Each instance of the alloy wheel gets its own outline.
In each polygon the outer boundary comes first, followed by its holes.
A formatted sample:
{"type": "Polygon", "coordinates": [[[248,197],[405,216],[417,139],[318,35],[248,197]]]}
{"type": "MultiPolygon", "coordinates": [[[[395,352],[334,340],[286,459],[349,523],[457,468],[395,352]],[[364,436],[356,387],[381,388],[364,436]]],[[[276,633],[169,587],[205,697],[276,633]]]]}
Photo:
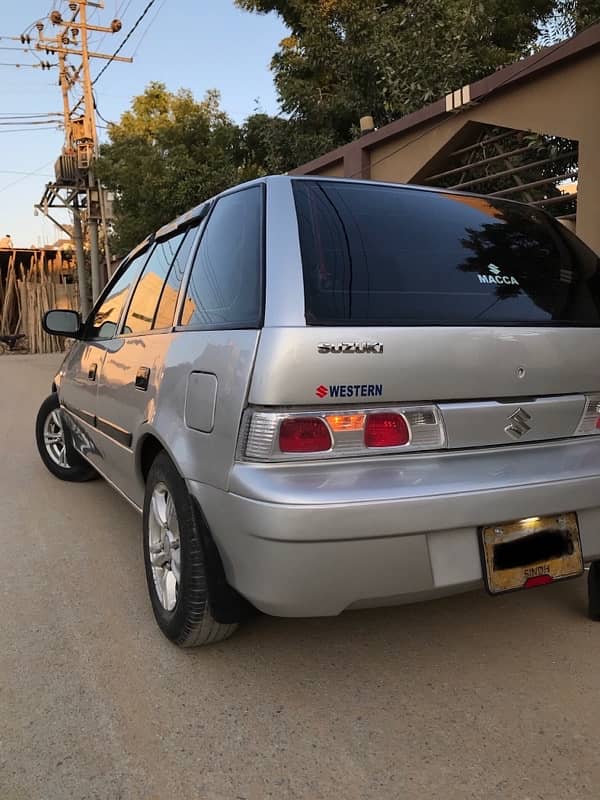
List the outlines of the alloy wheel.
{"type": "Polygon", "coordinates": [[[67,458],[66,442],[63,423],[59,409],[52,411],[45,420],[43,432],[44,442],[47,452],[52,461],[58,466],[64,469],[70,468],[67,458]]]}
{"type": "Polygon", "coordinates": [[[156,593],[161,604],[166,611],[173,611],[177,602],[181,575],[181,546],[178,519],[172,496],[166,484],[161,482],[154,487],[150,504],[150,511],[148,519],[148,543],[150,560],[156,593]]]}

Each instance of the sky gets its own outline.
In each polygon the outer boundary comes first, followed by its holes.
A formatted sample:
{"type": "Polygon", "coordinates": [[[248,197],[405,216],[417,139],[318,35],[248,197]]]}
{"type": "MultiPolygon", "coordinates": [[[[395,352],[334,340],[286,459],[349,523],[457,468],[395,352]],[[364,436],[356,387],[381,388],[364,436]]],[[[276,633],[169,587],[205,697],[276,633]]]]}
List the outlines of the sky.
{"type": "MultiPolygon", "coordinates": [[[[154,4],[120,54],[134,57],[134,64],[112,62],[95,87],[98,110],[106,120],[117,120],[135,95],[140,94],[151,80],[163,81],[172,91],[185,86],[200,99],[207,89],[217,88],[221,93],[223,107],[235,121],[241,121],[258,107],[268,113],[276,113],[279,108],[268,63],[285,33],[284,25],[273,15],[260,16],[236,9],[232,0],[155,0],[154,4]]],[[[61,111],[62,104],[56,68],[51,71],[4,65],[36,63],[34,56],[5,48],[21,46],[6,36],[19,35],[36,20],[47,16],[52,7],[66,11],[66,0],[21,0],[14,3],[3,3],[0,25],[0,193],[0,237],[10,234],[16,246],[27,247],[53,243],[62,234],[42,215],[34,216],[34,206],[41,198],[45,183],[53,179],[53,165],[60,153],[64,138],[63,130],[49,130],[39,126],[14,126],[1,124],[6,115],[61,111]]],[[[89,11],[91,24],[106,25],[117,15],[124,25],[119,35],[90,34],[90,48],[109,53],[114,52],[147,4],[148,0],[104,0],[105,10],[89,11]]],[[[96,75],[106,62],[93,59],[92,76],[96,75]]],[[[47,35],[55,35],[50,26],[47,35]]]]}

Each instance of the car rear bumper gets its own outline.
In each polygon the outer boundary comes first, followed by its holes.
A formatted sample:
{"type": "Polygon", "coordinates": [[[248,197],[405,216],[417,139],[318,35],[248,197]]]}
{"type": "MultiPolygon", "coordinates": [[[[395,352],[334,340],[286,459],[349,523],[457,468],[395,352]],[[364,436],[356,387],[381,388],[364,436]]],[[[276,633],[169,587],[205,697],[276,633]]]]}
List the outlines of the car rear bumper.
{"type": "Polygon", "coordinates": [[[600,440],[583,439],[542,445],[394,459],[389,461],[277,466],[235,465],[228,491],[189,481],[190,490],[200,503],[222,556],[229,582],[261,610],[280,616],[332,616],[350,607],[408,602],[481,586],[482,574],[478,540],[478,527],[504,521],[569,511],[577,511],[585,560],[600,559],[600,440]]]}

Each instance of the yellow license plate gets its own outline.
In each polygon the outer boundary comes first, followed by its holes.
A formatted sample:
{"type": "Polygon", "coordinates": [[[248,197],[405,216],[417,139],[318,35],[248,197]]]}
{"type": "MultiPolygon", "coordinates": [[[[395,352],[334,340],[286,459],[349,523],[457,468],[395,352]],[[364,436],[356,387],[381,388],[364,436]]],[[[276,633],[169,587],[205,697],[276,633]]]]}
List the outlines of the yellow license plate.
{"type": "Polygon", "coordinates": [[[574,512],[551,516],[535,517],[487,526],[481,529],[480,538],[484,577],[488,591],[495,594],[541,585],[583,574],[583,560],[577,516],[574,512]]]}

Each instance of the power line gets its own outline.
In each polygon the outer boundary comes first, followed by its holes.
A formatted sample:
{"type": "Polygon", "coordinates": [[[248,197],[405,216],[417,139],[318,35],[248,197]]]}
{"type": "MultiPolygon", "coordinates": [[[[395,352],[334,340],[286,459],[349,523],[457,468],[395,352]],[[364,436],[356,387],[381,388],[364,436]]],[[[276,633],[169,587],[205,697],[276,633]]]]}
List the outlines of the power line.
{"type": "Polygon", "coordinates": [[[116,13],[116,16],[120,16],[119,15],[123,17],[128,12],[130,5],[131,7],[132,0],[122,0],[122,2],[120,3],[116,13]],[[123,4],[123,2],[126,2],[125,6],[121,12],[121,7],[123,4]]]}
{"type": "Polygon", "coordinates": [[[36,64],[24,64],[5,62],[0,62],[0,66],[23,68],[29,67],[30,68],[36,68],[49,69],[58,65],[55,63],[43,62],[36,64]]]}
{"type": "Polygon", "coordinates": [[[26,172],[22,177],[18,178],[5,186],[0,187],[0,192],[4,192],[22,181],[26,180],[26,178],[30,178],[34,175],[38,175],[41,171],[50,165],[53,161],[47,161],[46,163],[36,169],[31,170],[31,172],[26,172]]]}
{"type": "Polygon", "coordinates": [[[114,59],[121,51],[127,42],[131,37],[146,15],[156,0],[150,0],[124,39],[92,82],[94,86],[96,83],[108,68],[114,59]]]}
{"type": "MultiPolygon", "coordinates": [[[[117,4],[116,0],[115,1],[115,11],[114,15],[116,19],[117,18],[123,19],[127,13],[128,9],[131,4],[132,0],[127,0],[124,10],[121,9],[125,1],[126,0],[122,0],[117,4]]],[[[97,43],[97,47],[99,50],[101,46],[105,39],[107,34],[103,34],[97,43]]]]}
{"type": "Polygon", "coordinates": [[[166,0],[161,0],[160,6],[159,4],[154,15],[150,20],[144,31],[142,33],[140,37],[133,53],[133,57],[136,56],[144,39],[153,25],[160,13],[165,4],[166,0]]]}
{"type": "Polygon", "coordinates": [[[45,22],[45,18],[40,18],[31,23],[23,32],[22,35],[25,36],[39,23],[43,23],[45,22]]]}
{"type": "Polygon", "coordinates": [[[30,113],[18,114],[6,112],[0,112],[0,121],[6,119],[19,119],[23,120],[32,119],[38,119],[44,117],[55,117],[62,118],[62,115],[58,112],[50,112],[30,113]]]}
{"type": "Polygon", "coordinates": [[[102,121],[106,123],[107,126],[113,124],[114,124],[105,118],[101,113],[98,108],[96,94],[95,96],[95,92],[93,95],[94,107],[95,110],[97,115],[102,121]]]}
{"type": "Polygon", "coordinates": [[[9,51],[16,51],[28,54],[35,54],[32,48],[13,46],[0,46],[0,50],[9,51]]]}
{"type": "Polygon", "coordinates": [[[57,125],[52,125],[50,124],[45,127],[41,127],[33,128],[32,127],[20,128],[0,129],[0,133],[9,133],[11,134],[23,132],[33,132],[37,131],[40,132],[55,131],[53,130],[59,131],[60,127],[57,125]]]}
{"type": "Polygon", "coordinates": [[[16,120],[12,121],[8,120],[0,120],[0,126],[28,125],[36,126],[40,125],[49,126],[47,125],[54,126],[61,123],[57,120],[16,120]]]}
{"type": "MultiPolygon", "coordinates": [[[[8,174],[21,175],[27,177],[31,176],[31,173],[29,172],[17,170],[0,170],[0,174],[8,174]]],[[[38,172],[34,174],[42,177],[53,177],[51,174],[38,172]]]]}

